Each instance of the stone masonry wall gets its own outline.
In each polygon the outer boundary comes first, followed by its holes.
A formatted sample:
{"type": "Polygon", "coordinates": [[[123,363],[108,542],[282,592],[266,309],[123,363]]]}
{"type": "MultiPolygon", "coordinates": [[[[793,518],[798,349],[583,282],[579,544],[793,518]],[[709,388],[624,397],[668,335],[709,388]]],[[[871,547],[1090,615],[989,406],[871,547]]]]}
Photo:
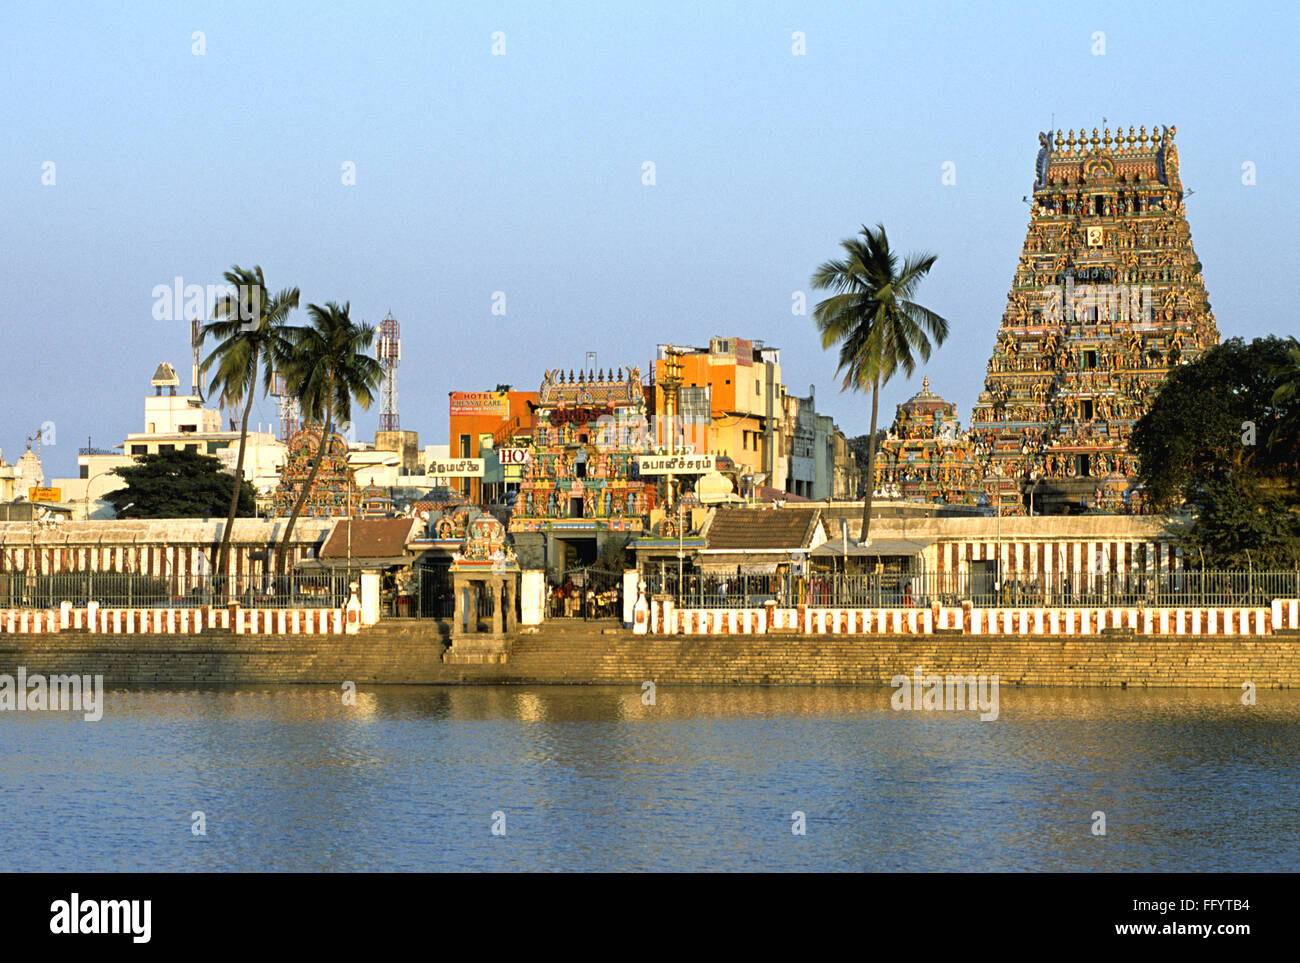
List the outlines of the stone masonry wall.
{"type": "Polygon", "coordinates": [[[362,684],[642,684],[828,684],[887,685],[893,676],[913,672],[999,675],[1001,685],[1215,687],[1236,689],[1248,680],[1260,688],[1300,688],[1300,635],[1216,637],[1105,635],[1063,637],[1001,636],[702,636],[646,637],[601,627],[548,625],[514,639],[505,665],[455,666],[441,663],[444,646],[431,623],[383,624],[358,636],[174,635],[105,636],[81,632],[0,637],[0,673],[67,673],[102,674],[107,684],[168,683],[324,684],[334,687],[347,679],[362,684]]]}

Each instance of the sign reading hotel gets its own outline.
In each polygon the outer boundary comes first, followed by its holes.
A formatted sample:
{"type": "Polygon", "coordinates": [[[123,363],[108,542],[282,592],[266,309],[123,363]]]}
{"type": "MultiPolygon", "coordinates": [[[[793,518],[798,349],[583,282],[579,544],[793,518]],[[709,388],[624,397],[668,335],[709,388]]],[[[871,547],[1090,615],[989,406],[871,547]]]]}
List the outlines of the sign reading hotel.
{"type": "Polygon", "coordinates": [[[695,474],[703,474],[716,471],[716,456],[711,454],[682,454],[678,455],[642,455],[637,458],[640,475],[695,474]]]}
{"type": "Polygon", "coordinates": [[[28,498],[30,502],[45,502],[56,503],[61,502],[62,489],[55,487],[30,487],[28,490],[28,498]]]}
{"type": "Polygon", "coordinates": [[[478,458],[461,458],[463,459],[432,460],[427,463],[426,474],[435,477],[449,478],[484,477],[484,459],[478,458]]]}
{"type": "Polygon", "coordinates": [[[531,460],[531,449],[525,448],[499,448],[497,452],[500,464],[504,466],[521,466],[529,464],[531,460]]]}
{"type": "Polygon", "coordinates": [[[503,392],[451,392],[450,397],[450,417],[497,417],[503,419],[508,418],[509,412],[508,396],[503,392]]]}

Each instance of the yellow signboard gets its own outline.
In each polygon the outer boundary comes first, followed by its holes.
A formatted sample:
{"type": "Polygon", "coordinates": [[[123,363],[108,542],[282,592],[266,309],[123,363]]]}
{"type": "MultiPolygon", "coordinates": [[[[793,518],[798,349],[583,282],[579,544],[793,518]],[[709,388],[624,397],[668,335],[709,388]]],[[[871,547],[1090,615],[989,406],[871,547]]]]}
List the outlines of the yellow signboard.
{"type": "Polygon", "coordinates": [[[30,487],[28,491],[28,497],[30,502],[50,502],[57,503],[62,501],[62,489],[50,487],[30,487]]]}
{"type": "Polygon", "coordinates": [[[509,401],[506,392],[452,392],[450,396],[450,417],[482,417],[487,416],[505,419],[509,413],[509,401]]]}

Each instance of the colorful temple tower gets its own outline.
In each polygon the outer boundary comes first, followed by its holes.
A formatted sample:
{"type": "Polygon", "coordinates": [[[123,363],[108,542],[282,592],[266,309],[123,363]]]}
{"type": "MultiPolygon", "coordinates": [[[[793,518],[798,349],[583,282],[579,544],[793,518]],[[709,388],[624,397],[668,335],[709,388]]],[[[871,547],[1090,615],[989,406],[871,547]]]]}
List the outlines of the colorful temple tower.
{"type": "MultiPolygon", "coordinates": [[[[349,515],[349,503],[353,501],[351,513],[356,514],[356,496],[352,471],[347,462],[347,443],[341,434],[331,432],[326,453],[302,512],[304,517],[340,517],[349,515]]],[[[287,442],[286,462],[281,471],[281,479],[273,495],[274,514],[278,517],[289,517],[298,495],[310,474],[311,468],[320,444],[322,431],[319,426],[304,428],[294,433],[287,442]]]]}
{"type": "Polygon", "coordinates": [[[976,460],[968,435],[962,433],[954,405],[931,391],[927,376],[920,392],[898,406],[895,420],[885,440],[880,444],[875,463],[875,489],[879,495],[934,504],[977,505],[982,491],[980,465],[976,460]]]}
{"type": "Polygon", "coordinates": [[[566,375],[558,369],[546,372],[536,408],[537,421],[530,458],[508,526],[520,556],[530,567],[545,568],[554,575],[576,565],[591,564],[610,537],[628,538],[642,531],[643,517],[654,507],[656,486],[638,479],[636,456],[649,450],[650,437],[646,393],[638,368],[593,372],[566,375]]]}
{"type": "Polygon", "coordinates": [[[1040,134],[1030,223],[982,390],[972,416],[971,437],[990,492],[1005,513],[1022,514],[1032,489],[1040,511],[1065,512],[1096,508],[1113,511],[1140,511],[1140,493],[1131,489],[1137,461],[1126,448],[1134,424],[1148,408],[1158,386],[1172,366],[1192,360],[1219,340],[1185,214],[1174,127],[1135,133],[1131,126],[1126,137],[1121,130],[1040,134]]]}

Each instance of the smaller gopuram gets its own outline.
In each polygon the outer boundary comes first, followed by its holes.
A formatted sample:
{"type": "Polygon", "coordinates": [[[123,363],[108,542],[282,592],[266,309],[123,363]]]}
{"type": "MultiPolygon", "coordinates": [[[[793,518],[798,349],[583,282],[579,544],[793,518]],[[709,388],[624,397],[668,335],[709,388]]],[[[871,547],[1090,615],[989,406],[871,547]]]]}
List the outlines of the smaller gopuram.
{"type": "Polygon", "coordinates": [[[642,532],[645,517],[655,507],[656,485],[639,479],[636,457],[651,450],[646,394],[638,368],[568,373],[558,370],[547,371],[541,386],[530,458],[508,525],[520,557],[530,569],[544,569],[556,580],[567,569],[594,564],[609,538],[630,539],[642,532]]]}
{"type": "MultiPolygon", "coordinates": [[[[352,471],[347,462],[347,444],[342,435],[331,431],[326,452],[303,509],[301,517],[343,517],[349,515],[349,501],[356,498],[352,471]]],[[[278,518],[290,516],[299,493],[309,477],[320,443],[322,428],[310,425],[294,433],[288,440],[286,462],[281,471],[281,478],[273,496],[273,511],[278,518]]]]}
{"type": "Polygon", "coordinates": [[[507,657],[506,638],[516,630],[520,569],[513,551],[508,544],[504,525],[493,516],[482,514],[469,523],[462,550],[454,555],[450,571],[452,577],[455,608],[451,630],[451,646],[443,655],[443,662],[450,664],[485,664],[504,663],[507,657]]]}
{"type": "Polygon", "coordinates": [[[878,449],[874,468],[875,490],[879,495],[932,504],[977,505],[982,491],[981,471],[968,436],[962,432],[954,405],[931,391],[927,376],[920,392],[898,406],[895,421],[878,449]]]}

